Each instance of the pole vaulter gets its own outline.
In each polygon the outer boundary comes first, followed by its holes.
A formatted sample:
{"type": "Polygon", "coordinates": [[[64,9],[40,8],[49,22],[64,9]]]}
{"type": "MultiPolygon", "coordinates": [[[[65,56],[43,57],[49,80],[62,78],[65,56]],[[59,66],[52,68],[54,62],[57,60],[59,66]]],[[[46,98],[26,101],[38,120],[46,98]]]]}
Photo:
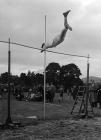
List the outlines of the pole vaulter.
{"type": "Polygon", "coordinates": [[[46,112],[45,114],[46,110],[45,112],[46,108],[45,110],[46,96],[46,69],[45,71],[46,67],[46,49],[55,47],[64,41],[67,31],[68,30],[72,31],[72,27],[68,24],[67,19],[68,13],[69,15],[70,10],[67,11],[63,13],[64,19],[64,28],[59,35],[58,35],[50,42],[46,42],[46,15],[45,18],[45,41],[42,45],[41,48],[42,48],[41,52],[45,51],[44,52],[44,119],[45,121],[45,116],[46,112]]]}
{"type": "MultiPolygon", "coordinates": [[[[43,43],[41,48],[42,48],[41,52],[45,51],[46,49],[48,49],[48,48],[56,47],[58,45],[64,41],[68,28],[70,31],[72,31],[72,27],[70,27],[70,25],[68,24],[68,22],[67,22],[67,16],[68,16],[68,14],[69,14],[70,10],[68,10],[68,11],[63,13],[63,16],[64,16],[64,29],[61,31],[61,33],[55,37],[52,41],[52,42],[46,42],[46,40],[45,40],[45,43],[43,43]]],[[[45,27],[46,28],[46,27],[45,27]]],[[[46,30],[46,29],[45,30],[46,30]]]]}

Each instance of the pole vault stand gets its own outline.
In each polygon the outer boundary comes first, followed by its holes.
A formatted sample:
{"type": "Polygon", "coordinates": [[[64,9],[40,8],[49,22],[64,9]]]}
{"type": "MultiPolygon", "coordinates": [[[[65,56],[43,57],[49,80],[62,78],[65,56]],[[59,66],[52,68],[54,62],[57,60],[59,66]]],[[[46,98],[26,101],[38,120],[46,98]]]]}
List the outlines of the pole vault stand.
{"type": "Polygon", "coordinates": [[[11,96],[10,98],[11,94],[11,92],[10,88],[11,90],[10,85],[10,68],[11,70],[10,66],[11,62],[11,58],[10,45],[10,39],[9,37],[8,46],[9,44],[8,49],[8,92],[7,105],[7,116],[6,120],[4,124],[0,124],[0,128],[3,129],[11,129],[16,128],[22,125],[21,124],[20,122],[12,122],[11,115],[11,111],[10,113],[11,107],[10,106],[10,102],[11,98],[10,100],[11,96]]]}
{"type": "MultiPolygon", "coordinates": [[[[87,76],[86,87],[82,92],[83,95],[82,96],[81,103],[78,114],[76,117],[81,118],[90,118],[94,117],[94,113],[93,108],[91,104],[89,90],[89,56],[88,54],[87,61],[87,76]],[[90,106],[91,111],[88,110],[88,107],[90,106]],[[82,106],[84,111],[82,116],[82,113],[82,106]],[[89,113],[90,111],[92,114],[91,116],[89,113]]],[[[79,97],[77,92],[77,96],[71,111],[71,116],[72,114],[76,104],[78,103],[79,97]]]]}

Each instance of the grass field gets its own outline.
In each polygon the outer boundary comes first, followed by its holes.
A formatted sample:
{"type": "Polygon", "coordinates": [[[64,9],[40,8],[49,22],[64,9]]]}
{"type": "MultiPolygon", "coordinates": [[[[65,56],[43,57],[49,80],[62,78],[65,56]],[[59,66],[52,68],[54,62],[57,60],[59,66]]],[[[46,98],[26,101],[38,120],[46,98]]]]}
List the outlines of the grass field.
{"type": "MultiPolygon", "coordinates": [[[[37,116],[38,120],[43,120],[44,116],[44,103],[42,102],[37,102],[29,101],[31,102],[21,101],[17,101],[16,99],[12,98],[11,99],[11,118],[14,120],[26,121],[26,118],[30,116],[37,116]]],[[[71,108],[73,104],[73,100],[68,98],[67,94],[64,94],[64,98],[63,102],[59,103],[58,100],[58,95],[59,97],[58,92],[55,96],[54,103],[50,104],[52,103],[46,103],[45,114],[47,120],[51,119],[51,120],[64,118],[68,117],[69,113],[70,115],[71,108]]],[[[5,121],[7,117],[7,99],[5,99],[0,100],[0,120],[1,122],[5,122],[5,121]]]]}
{"type": "MultiPolygon", "coordinates": [[[[44,118],[44,103],[42,102],[37,102],[29,101],[31,102],[25,101],[17,101],[14,97],[12,98],[11,99],[11,116],[12,120],[21,121],[22,123],[26,123],[30,122],[30,123],[35,119],[31,119],[32,116],[37,116],[38,121],[39,120],[43,120],[44,118]],[[29,117],[30,119],[27,118],[29,117]]],[[[70,113],[74,102],[72,98],[68,97],[68,96],[65,92],[64,97],[64,98],[63,102],[59,103],[58,100],[59,93],[58,95],[58,92],[55,96],[54,103],[46,103],[45,114],[46,121],[47,120],[57,120],[67,118],[71,116],[70,113]]],[[[3,123],[4,123],[7,117],[7,99],[3,99],[1,100],[0,101],[0,122],[3,123]]],[[[95,110],[94,108],[94,112],[96,116],[101,116],[101,109],[96,108],[95,110]]]]}

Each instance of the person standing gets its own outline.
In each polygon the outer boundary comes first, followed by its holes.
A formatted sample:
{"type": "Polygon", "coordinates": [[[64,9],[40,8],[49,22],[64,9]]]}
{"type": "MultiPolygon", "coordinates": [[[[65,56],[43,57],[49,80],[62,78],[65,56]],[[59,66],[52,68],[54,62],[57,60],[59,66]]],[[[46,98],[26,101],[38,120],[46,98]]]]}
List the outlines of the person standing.
{"type": "Polygon", "coordinates": [[[99,108],[101,108],[101,88],[100,88],[97,93],[97,99],[98,97],[97,101],[99,104],[99,108]]]}

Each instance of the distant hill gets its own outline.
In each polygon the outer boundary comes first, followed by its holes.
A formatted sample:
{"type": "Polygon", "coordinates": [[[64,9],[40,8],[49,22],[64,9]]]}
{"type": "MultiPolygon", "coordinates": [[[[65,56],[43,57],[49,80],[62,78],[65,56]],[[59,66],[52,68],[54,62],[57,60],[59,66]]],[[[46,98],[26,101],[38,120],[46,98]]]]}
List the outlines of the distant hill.
{"type": "MultiPolygon", "coordinates": [[[[92,80],[94,80],[95,83],[101,83],[101,78],[100,77],[90,76],[89,78],[89,82],[92,80]]],[[[86,83],[86,78],[82,78],[83,82],[86,83]]]]}

